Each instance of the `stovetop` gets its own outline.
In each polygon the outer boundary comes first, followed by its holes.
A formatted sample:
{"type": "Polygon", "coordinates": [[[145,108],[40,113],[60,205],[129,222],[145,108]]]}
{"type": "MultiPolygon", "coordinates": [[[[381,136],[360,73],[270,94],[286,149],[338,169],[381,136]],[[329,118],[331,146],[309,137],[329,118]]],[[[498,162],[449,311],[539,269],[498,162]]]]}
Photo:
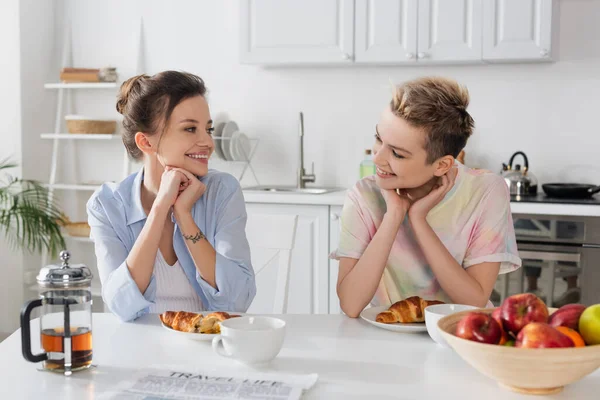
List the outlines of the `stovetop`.
{"type": "Polygon", "coordinates": [[[520,203],[546,203],[565,204],[588,205],[600,205],[600,196],[592,196],[588,198],[582,199],[571,199],[550,197],[542,193],[540,193],[534,196],[519,196],[511,195],[511,202],[520,203]]]}

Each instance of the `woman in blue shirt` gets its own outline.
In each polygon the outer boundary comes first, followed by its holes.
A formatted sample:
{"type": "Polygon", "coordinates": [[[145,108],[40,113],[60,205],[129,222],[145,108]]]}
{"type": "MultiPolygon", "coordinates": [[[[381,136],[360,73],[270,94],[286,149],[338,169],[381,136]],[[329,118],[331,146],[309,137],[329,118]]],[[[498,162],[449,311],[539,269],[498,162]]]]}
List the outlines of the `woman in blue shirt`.
{"type": "Polygon", "coordinates": [[[238,181],[228,174],[208,169],[208,160],[214,149],[212,122],[205,97],[206,89],[202,79],[190,74],[166,70],[153,76],[140,75],[123,82],[116,109],[123,115],[123,141],[130,157],[143,161],[143,168],[118,184],[104,184],[87,202],[88,219],[95,248],[102,288],[102,297],[109,309],[124,321],[130,321],[148,312],[217,310],[245,312],[256,294],[255,278],[250,259],[250,249],[245,235],[246,215],[244,198],[238,181]]]}

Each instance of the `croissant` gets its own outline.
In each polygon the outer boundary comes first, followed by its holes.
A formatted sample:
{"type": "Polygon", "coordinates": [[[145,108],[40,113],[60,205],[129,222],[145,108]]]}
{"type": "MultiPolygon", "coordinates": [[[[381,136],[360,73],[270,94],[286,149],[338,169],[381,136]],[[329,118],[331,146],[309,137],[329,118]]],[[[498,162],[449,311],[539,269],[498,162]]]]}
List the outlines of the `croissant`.
{"type": "Polygon", "coordinates": [[[203,315],[195,313],[182,311],[167,311],[159,316],[163,324],[175,330],[186,332],[197,332],[200,326],[203,315]]]}
{"type": "Polygon", "coordinates": [[[397,302],[391,305],[387,310],[380,313],[376,316],[376,322],[385,323],[387,324],[400,322],[401,323],[407,323],[424,322],[424,310],[428,305],[442,304],[445,302],[434,300],[425,300],[417,296],[413,296],[397,302]]]}
{"type": "Polygon", "coordinates": [[[225,312],[214,312],[207,315],[203,318],[199,327],[199,332],[202,333],[211,334],[220,333],[220,324],[218,323],[230,318],[239,317],[239,315],[232,315],[225,312]]]}

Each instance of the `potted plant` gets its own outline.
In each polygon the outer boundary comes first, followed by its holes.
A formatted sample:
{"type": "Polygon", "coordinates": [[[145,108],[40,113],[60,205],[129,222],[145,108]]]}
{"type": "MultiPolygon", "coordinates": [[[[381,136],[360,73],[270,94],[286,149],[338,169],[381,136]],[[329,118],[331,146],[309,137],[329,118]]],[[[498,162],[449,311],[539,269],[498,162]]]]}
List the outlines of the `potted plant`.
{"type": "Polygon", "coordinates": [[[58,206],[49,199],[48,190],[39,183],[33,180],[27,180],[12,177],[5,171],[17,165],[6,160],[0,160],[0,231],[6,238],[10,246],[19,250],[27,250],[31,253],[38,253],[45,249],[54,258],[59,251],[65,248],[65,242],[61,232],[61,226],[64,221],[63,215],[58,206]]]}

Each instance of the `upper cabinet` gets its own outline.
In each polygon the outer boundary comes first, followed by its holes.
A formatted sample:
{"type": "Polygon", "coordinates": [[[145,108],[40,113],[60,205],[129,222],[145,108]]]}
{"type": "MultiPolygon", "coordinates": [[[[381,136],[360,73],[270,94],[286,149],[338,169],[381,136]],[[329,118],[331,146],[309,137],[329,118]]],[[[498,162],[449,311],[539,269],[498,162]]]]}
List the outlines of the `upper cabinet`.
{"type": "Polygon", "coordinates": [[[487,60],[530,60],[549,59],[552,54],[551,44],[553,26],[552,21],[556,14],[553,9],[553,2],[549,0],[484,0],[483,12],[485,24],[483,30],[483,57],[487,60]]]}
{"type": "Polygon", "coordinates": [[[507,61],[550,61],[552,56],[552,34],[556,25],[558,0],[301,0],[240,0],[240,46],[242,63],[273,65],[280,64],[345,65],[376,64],[412,65],[438,63],[473,63],[507,61]]]}
{"type": "Polygon", "coordinates": [[[482,61],[482,4],[482,0],[419,0],[418,15],[418,51],[417,56],[420,62],[445,62],[482,61]]]}
{"type": "Polygon", "coordinates": [[[353,62],[354,42],[354,0],[240,0],[241,11],[240,18],[240,48],[242,62],[264,64],[300,64],[349,63],[353,62]]]}
{"type": "Polygon", "coordinates": [[[392,63],[396,64],[407,63],[415,63],[417,59],[417,18],[418,0],[356,0],[355,35],[355,63],[392,63]]]}

